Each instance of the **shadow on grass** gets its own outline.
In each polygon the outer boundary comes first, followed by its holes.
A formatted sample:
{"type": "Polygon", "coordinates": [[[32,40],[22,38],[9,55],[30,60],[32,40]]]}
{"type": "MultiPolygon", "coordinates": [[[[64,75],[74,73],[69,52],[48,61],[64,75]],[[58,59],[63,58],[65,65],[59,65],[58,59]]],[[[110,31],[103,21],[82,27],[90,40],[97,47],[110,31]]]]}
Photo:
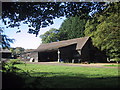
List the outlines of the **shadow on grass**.
{"type": "Polygon", "coordinates": [[[41,82],[42,82],[42,78],[40,77],[31,77],[31,76],[24,73],[17,73],[11,72],[9,73],[2,73],[2,90],[6,89],[19,88],[23,89],[24,88],[28,88],[32,89],[39,88],[45,88],[43,87],[47,88],[47,87],[42,85],[41,82]]]}
{"type": "Polygon", "coordinates": [[[104,77],[100,76],[102,77],[97,77],[95,78],[89,77],[83,74],[72,74],[68,75],[70,74],[61,73],[45,72],[38,72],[34,73],[29,73],[32,75],[30,76],[26,76],[24,77],[18,74],[19,75],[10,74],[10,75],[8,74],[3,76],[3,89],[6,88],[28,88],[32,89],[39,88],[120,88],[118,83],[120,79],[120,78],[116,77],[104,77]]]}
{"type": "Polygon", "coordinates": [[[87,78],[73,77],[53,77],[51,78],[47,78],[45,79],[46,85],[49,85],[46,87],[55,88],[118,88],[118,78],[87,78]]]}
{"type": "MultiPolygon", "coordinates": [[[[75,74],[71,75],[73,74],[67,75],[69,74],[60,73],[44,72],[40,72],[36,73],[31,73],[36,76],[37,76],[41,75],[41,73],[43,77],[42,78],[42,82],[43,86],[47,87],[48,88],[120,88],[119,83],[120,77],[111,77],[113,76],[107,77],[101,77],[103,76],[99,77],[101,76],[95,78],[89,77],[83,74],[77,74],[77,75],[75,74]]],[[[40,77],[36,77],[38,78],[40,77]]]]}

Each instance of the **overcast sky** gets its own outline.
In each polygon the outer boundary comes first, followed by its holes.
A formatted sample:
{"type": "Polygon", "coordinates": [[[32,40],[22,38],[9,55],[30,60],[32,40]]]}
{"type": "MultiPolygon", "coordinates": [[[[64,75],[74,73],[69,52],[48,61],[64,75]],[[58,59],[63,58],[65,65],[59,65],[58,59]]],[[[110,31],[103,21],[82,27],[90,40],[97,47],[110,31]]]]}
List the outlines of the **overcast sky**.
{"type": "MultiPolygon", "coordinates": [[[[20,28],[21,32],[19,33],[17,33],[15,32],[19,30],[16,28],[5,28],[4,33],[5,34],[9,37],[15,39],[15,41],[12,45],[11,43],[11,47],[22,47],[26,49],[35,49],[41,44],[41,40],[39,36],[42,34],[43,34],[47,31],[51,29],[49,28],[55,28],[59,29],[60,26],[65,19],[66,18],[61,18],[63,19],[56,19],[54,20],[54,24],[50,26],[45,28],[41,28],[41,32],[40,30],[38,37],[34,37],[36,36],[34,34],[30,34],[26,32],[28,31],[27,25],[21,25],[20,28]]],[[[1,25],[5,27],[1,22],[0,23],[1,25]]]]}

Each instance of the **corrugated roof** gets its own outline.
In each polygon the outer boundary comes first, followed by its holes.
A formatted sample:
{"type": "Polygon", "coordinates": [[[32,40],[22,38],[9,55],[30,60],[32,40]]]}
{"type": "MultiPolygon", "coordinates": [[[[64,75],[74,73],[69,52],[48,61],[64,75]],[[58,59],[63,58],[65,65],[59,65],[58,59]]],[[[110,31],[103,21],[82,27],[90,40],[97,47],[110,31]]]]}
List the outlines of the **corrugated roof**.
{"type": "Polygon", "coordinates": [[[76,50],[81,49],[83,49],[81,48],[85,45],[86,41],[90,38],[88,37],[83,37],[81,38],[72,39],[68,40],[65,40],[57,42],[48,43],[44,44],[42,44],[34,51],[42,51],[53,50],[57,50],[59,48],[67,46],[74,44],[78,45],[76,46],[76,50]]]}

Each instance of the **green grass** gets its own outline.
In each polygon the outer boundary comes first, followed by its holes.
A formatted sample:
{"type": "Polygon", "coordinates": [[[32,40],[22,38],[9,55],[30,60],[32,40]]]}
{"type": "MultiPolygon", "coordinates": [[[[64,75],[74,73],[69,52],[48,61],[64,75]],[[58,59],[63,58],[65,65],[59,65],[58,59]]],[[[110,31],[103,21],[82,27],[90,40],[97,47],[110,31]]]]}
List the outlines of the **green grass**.
{"type": "Polygon", "coordinates": [[[21,59],[9,59],[12,60],[16,60],[16,61],[21,59]]]}
{"type": "Polygon", "coordinates": [[[120,64],[116,65],[105,65],[103,66],[114,67],[120,67],[120,64]]]}
{"type": "MultiPolygon", "coordinates": [[[[26,71],[29,71],[31,76],[33,77],[40,78],[42,77],[42,82],[44,85],[45,86],[51,88],[107,88],[109,87],[114,88],[118,87],[118,69],[110,68],[96,68],[84,67],[80,67],[64,66],[47,65],[28,64],[25,67],[25,65],[19,64],[21,65],[15,65],[18,67],[26,71]]],[[[37,82],[38,86],[39,88],[39,82],[37,82]]]]}
{"type": "Polygon", "coordinates": [[[23,64],[25,62],[21,61],[19,60],[21,59],[10,59],[8,63],[12,63],[10,64],[14,63],[19,64],[23,64]]]}

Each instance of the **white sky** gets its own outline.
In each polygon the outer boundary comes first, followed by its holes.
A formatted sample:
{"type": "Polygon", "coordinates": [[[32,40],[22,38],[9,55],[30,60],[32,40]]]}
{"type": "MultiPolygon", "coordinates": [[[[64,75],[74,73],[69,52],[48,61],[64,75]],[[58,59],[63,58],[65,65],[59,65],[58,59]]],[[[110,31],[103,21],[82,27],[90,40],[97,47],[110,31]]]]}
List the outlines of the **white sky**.
{"type": "MultiPolygon", "coordinates": [[[[45,28],[41,28],[41,29],[38,36],[36,38],[34,34],[31,34],[27,33],[28,31],[27,25],[21,25],[20,29],[21,31],[22,32],[18,33],[15,32],[19,30],[16,28],[5,28],[4,33],[9,37],[15,39],[14,43],[10,45],[12,46],[10,47],[22,47],[26,49],[35,49],[41,44],[41,40],[39,36],[42,34],[43,34],[47,31],[51,29],[49,28],[55,28],[59,29],[59,28],[62,23],[64,19],[65,21],[65,18],[61,18],[63,19],[56,19],[54,20],[54,24],[50,26],[45,28]]],[[[0,23],[1,25],[5,27],[1,22],[0,23]]]]}

